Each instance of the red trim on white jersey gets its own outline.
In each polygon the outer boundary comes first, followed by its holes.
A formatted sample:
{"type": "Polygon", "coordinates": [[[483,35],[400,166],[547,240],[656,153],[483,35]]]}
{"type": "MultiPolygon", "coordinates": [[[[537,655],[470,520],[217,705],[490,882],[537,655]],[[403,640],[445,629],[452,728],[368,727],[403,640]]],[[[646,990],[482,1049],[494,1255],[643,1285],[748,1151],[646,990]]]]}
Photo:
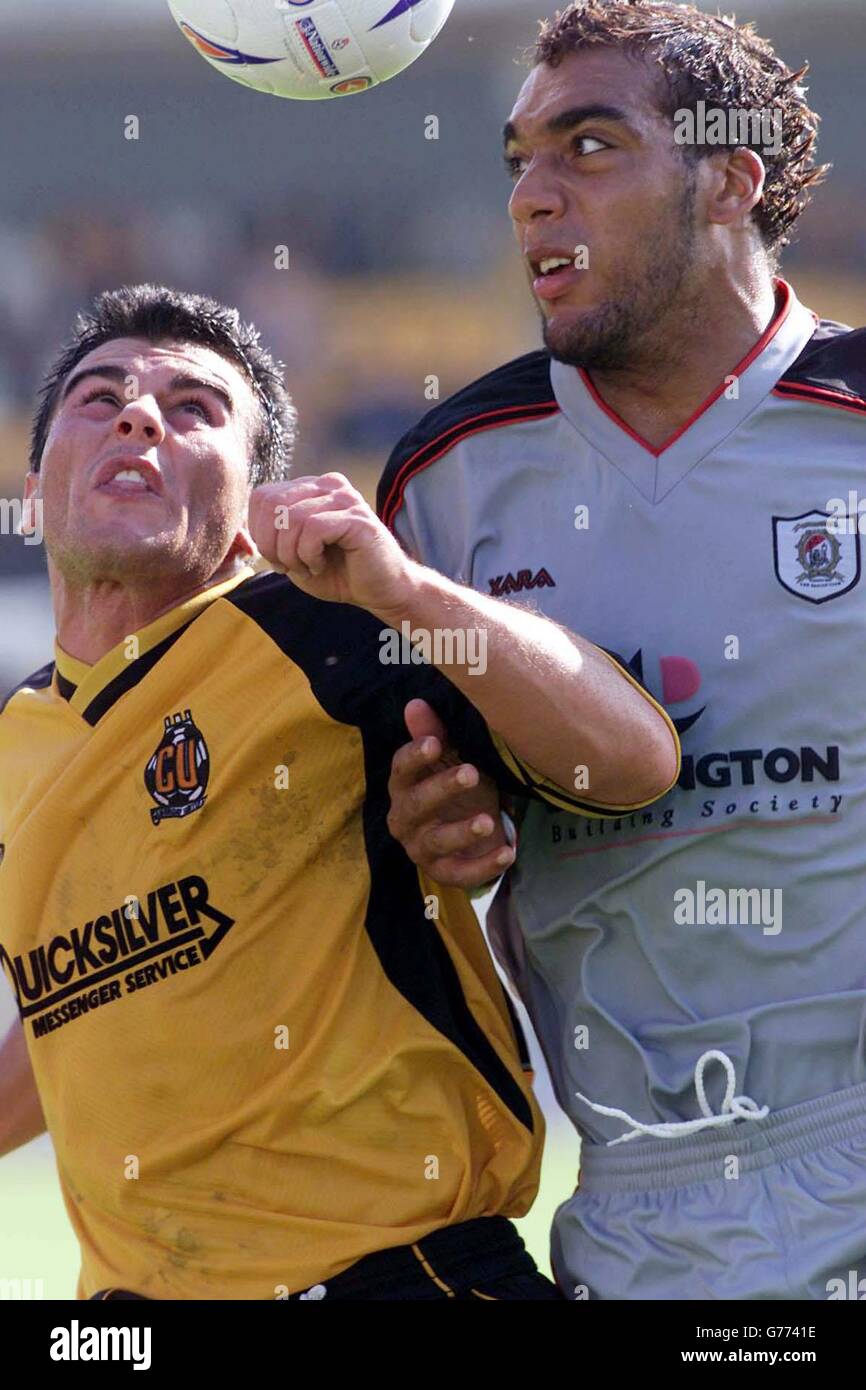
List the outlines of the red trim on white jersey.
{"type": "Polygon", "coordinates": [[[773,388],[773,394],[782,399],[797,399],[862,414],[866,412],[866,398],[803,382],[788,382],[782,381],[773,388]]]}
{"type": "Polygon", "coordinates": [[[775,283],[779,298],[777,312],[768,327],[749,351],[711,394],[706,398],[689,419],[658,447],[654,447],[627,424],[602,398],[595,387],[586,369],[580,367],[579,374],[595,403],[613,423],[654,457],[658,458],[680,438],[720,397],[729,386],[732,379],[738,378],[764,350],[776,335],[790,313],[793,301],[792,289],[786,281],[777,278],[775,283]]]}
{"type": "Polygon", "coordinates": [[[394,518],[402,505],[405,490],[411,480],[465,438],[486,431],[522,421],[543,420],[561,409],[556,399],[539,403],[502,407],[473,416],[452,426],[417,450],[401,467],[381,510],[381,518],[387,526],[392,527],[394,518]]]}

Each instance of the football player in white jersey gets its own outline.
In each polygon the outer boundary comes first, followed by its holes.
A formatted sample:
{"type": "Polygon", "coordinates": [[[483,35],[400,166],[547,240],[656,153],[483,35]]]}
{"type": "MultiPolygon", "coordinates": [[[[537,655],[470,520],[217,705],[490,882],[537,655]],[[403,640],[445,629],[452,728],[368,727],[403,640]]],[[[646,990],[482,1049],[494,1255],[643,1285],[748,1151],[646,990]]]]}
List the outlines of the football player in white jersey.
{"type": "MultiPolygon", "coordinates": [[[[396,448],[380,485],[380,512],[412,554],[466,583],[528,604],[620,653],[674,715],[683,743],[683,770],[674,791],[649,812],[592,821],[526,808],[516,858],[491,914],[493,942],[531,1014],[561,1103],[583,1138],[579,1189],[556,1213],[553,1267],[567,1296],[606,1299],[832,1299],[866,1275],[866,976],[862,966],[866,893],[866,666],[858,503],[866,444],[866,333],[816,319],[778,275],[780,253],[823,170],[815,161],[816,124],[801,81],[750,28],[670,2],[578,0],[542,29],[532,67],[505,128],[514,233],[543,323],[545,349],[507,364],[434,409],[396,448]]],[[[448,762],[448,732],[422,703],[406,710],[411,741],[394,758],[391,825],[413,859],[439,880],[472,888],[491,880],[506,831],[488,783],[462,797],[448,762]]]]}

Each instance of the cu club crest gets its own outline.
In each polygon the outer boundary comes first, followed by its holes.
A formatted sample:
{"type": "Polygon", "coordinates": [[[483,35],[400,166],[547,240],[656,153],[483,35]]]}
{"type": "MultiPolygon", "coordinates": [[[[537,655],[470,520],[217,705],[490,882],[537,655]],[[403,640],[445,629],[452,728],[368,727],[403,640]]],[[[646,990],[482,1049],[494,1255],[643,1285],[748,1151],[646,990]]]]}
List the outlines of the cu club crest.
{"type": "Polygon", "coordinates": [[[146,766],[144,778],[148,792],[156,803],[150,813],[154,825],[167,818],[182,818],[201,808],[205,804],[209,773],[209,753],[203,735],[194,722],[190,710],[165,717],[165,728],[160,742],[146,766]]]}

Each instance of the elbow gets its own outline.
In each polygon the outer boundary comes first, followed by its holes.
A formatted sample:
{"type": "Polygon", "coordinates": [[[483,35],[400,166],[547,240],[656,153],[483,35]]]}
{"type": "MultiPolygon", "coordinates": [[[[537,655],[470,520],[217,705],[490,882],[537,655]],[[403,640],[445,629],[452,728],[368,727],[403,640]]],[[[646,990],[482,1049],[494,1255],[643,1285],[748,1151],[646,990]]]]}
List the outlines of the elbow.
{"type": "Polygon", "coordinates": [[[590,783],[592,799],[611,808],[631,809],[652,804],[668,793],[679,778],[681,763],[681,752],[678,735],[666,719],[659,714],[638,731],[633,729],[619,740],[615,752],[608,760],[603,785],[590,783]]]}
{"type": "Polygon", "coordinates": [[[649,804],[658,800],[671,790],[679,777],[681,765],[681,750],[678,736],[669,722],[660,716],[654,722],[655,726],[647,738],[639,740],[629,749],[628,765],[623,770],[624,779],[628,781],[628,804],[649,804]]]}
{"type": "Polygon", "coordinates": [[[653,784],[649,793],[649,799],[656,801],[671,790],[679,778],[681,769],[681,750],[678,736],[669,730],[662,736],[655,763],[653,784]]]}

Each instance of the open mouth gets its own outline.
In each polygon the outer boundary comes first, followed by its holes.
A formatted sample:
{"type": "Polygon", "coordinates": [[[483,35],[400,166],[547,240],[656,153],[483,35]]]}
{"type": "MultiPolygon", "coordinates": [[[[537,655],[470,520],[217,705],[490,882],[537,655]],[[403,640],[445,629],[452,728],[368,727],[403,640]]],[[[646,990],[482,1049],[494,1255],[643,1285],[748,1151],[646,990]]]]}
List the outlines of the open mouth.
{"type": "Polygon", "coordinates": [[[576,268],[574,257],[557,254],[544,256],[534,256],[529,259],[534,276],[533,288],[536,295],[542,300],[552,300],[567,292],[576,282],[580,272],[576,268]]]}
{"type": "Polygon", "coordinates": [[[573,268],[574,264],[573,258],[558,256],[552,256],[538,260],[532,259],[532,266],[537,278],[549,278],[561,270],[567,268],[573,268]]]}
{"type": "Polygon", "coordinates": [[[152,491],[143,475],[136,469],[130,468],[119,471],[110,481],[100,486],[104,487],[122,486],[124,491],[148,492],[152,491]]]}
{"type": "Polygon", "coordinates": [[[96,485],[96,490],[116,496],[159,496],[162,491],[161,480],[158,470],[146,464],[144,460],[126,462],[120,458],[106,464],[101,470],[96,485]]]}

